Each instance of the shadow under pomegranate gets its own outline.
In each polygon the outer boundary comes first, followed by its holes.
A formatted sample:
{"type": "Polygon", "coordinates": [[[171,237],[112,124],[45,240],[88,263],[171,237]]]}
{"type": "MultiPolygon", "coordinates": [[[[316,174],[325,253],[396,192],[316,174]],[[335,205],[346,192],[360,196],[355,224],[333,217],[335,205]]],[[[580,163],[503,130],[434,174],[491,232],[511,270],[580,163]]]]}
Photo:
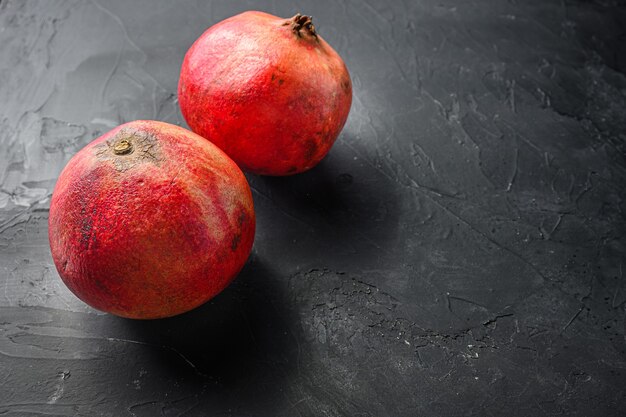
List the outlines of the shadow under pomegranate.
{"type": "Polygon", "coordinates": [[[274,392],[275,388],[288,385],[281,381],[289,376],[296,367],[298,346],[297,342],[298,320],[295,312],[286,310],[285,289],[267,262],[253,255],[235,281],[219,295],[202,306],[187,313],[171,318],[147,321],[130,320],[117,318],[135,340],[145,344],[145,354],[152,368],[159,368],[180,383],[186,385],[189,392],[195,393],[198,402],[208,404],[214,411],[232,407],[237,397],[246,398],[246,407],[256,405],[265,410],[280,407],[284,397],[283,393],[274,392]],[[165,347],[154,350],[153,345],[165,347]]]}
{"type": "Polygon", "coordinates": [[[257,229],[257,250],[263,250],[266,257],[272,259],[277,268],[282,264],[281,260],[296,256],[304,267],[344,269],[356,264],[362,267],[378,267],[382,258],[395,259],[395,255],[388,252],[387,248],[392,239],[396,239],[398,221],[388,219],[398,219],[402,195],[396,184],[358,159],[354,160],[354,152],[341,144],[341,137],[330,154],[317,166],[308,172],[288,177],[266,177],[247,175],[253,194],[258,220],[257,229]],[[272,244],[261,244],[266,236],[271,237],[272,244]]]}

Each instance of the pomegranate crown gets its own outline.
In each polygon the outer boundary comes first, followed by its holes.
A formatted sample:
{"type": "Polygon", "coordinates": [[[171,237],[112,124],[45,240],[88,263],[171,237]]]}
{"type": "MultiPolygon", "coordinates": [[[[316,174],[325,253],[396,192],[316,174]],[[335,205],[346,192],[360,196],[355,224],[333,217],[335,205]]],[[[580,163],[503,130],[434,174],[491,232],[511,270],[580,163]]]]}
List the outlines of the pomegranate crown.
{"type": "Polygon", "coordinates": [[[283,24],[285,26],[290,24],[292,31],[300,37],[307,35],[317,38],[317,33],[315,27],[312,22],[312,16],[303,15],[299,13],[289,19],[283,24]]]}

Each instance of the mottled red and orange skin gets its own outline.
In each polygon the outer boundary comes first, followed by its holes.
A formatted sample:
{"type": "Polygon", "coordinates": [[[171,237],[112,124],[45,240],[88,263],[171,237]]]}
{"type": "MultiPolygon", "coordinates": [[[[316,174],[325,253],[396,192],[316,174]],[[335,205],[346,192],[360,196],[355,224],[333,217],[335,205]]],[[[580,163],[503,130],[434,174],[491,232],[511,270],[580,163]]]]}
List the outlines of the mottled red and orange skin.
{"type": "Polygon", "coordinates": [[[255,216],[250,188],[242,172],[232,160],[213,144],[190,131],[177,126],[155,121],[136,121],[118,127],[90,143],[73,157],[61,173],[52,196],[49,220],[49,238],[53,260],[63,281],[74,294],[94,308],[123,317],[145,319],[168,317],[190,310],[202,304],[223,290],[242,268],[251,251],[255,230],[255,216]]]}
{"type": "Polygon", "coordinates": [[[227,19],[209,28],[189,49],[182,65],[178,91],[179,104],[183,115],[193,131],[211,140],[228,154],[243,169],[260,175],[289,175],[306,171],[320,162],[329,151],[346,122],[352,101],[352,85],[348,71],[341,57],[317,34],[308,17],[297,15],[289,20],[265,13],[249,11],[227,19]]]}

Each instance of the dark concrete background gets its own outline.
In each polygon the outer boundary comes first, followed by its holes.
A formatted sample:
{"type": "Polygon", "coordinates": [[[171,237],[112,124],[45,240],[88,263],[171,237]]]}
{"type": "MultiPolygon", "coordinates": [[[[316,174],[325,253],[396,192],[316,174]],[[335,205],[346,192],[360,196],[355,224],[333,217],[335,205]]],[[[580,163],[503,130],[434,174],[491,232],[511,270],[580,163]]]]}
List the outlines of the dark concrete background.
{"type": "Polygon", "coordinates": [[[614,1],[455,1],[451,0],[211,2],[133,1],[0,1],[0,415],[177,416],[617,416],[626,413],[625,278],[626,229],[624,190],[626,175],[626,7],[614,1]],[[165,320],[137,323],[92,311],[64,288],[52,264],[47,241],[47,217],[50,197],[57,175],[75,151],[118,124],[135,119],[156,119],[184,125],[176,103],[178,70],[187,47],[210,25],[246,9],[259,9],[287,17],[299,12],[312,15],[321,35],[344,57],[354,81],[354,101],[349,121],[330,155],[313,171],[289,178],[250,177],[259,221],[253,255],[235,283],[212,301],[189,314],[165,320]]]}

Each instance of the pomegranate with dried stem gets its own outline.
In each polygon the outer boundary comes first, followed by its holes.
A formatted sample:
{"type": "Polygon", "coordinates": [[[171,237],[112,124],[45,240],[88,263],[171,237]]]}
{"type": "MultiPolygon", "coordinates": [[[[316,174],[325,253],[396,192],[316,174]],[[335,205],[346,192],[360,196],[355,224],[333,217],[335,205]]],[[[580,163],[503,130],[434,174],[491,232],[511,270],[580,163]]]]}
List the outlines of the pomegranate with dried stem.
{"type": "Polygon", "coordinates": [[[227,19],[211,27],[195,41],[185,56],[181,71],[178,92],[181,111],[192,130],[214,142],[245,170],[261,175],[289,175],[306,171],[320,162],[329,151],[346,122],[352,101],[352,85],[348,71],[342,59],[317,32],[310,17],[298,14],[286,20],[263,12],[249,11],[227,19]]]}

